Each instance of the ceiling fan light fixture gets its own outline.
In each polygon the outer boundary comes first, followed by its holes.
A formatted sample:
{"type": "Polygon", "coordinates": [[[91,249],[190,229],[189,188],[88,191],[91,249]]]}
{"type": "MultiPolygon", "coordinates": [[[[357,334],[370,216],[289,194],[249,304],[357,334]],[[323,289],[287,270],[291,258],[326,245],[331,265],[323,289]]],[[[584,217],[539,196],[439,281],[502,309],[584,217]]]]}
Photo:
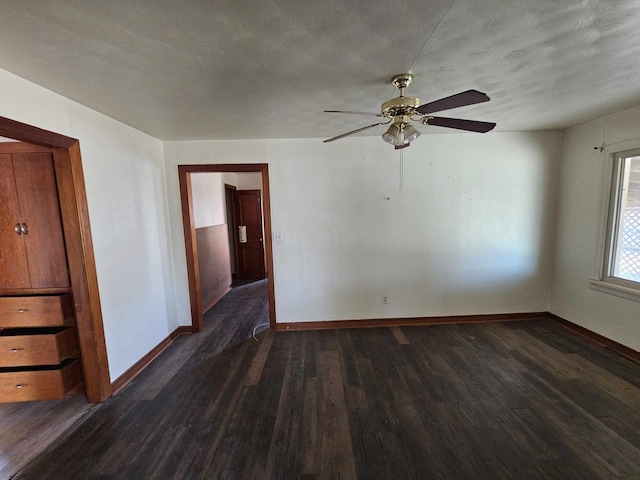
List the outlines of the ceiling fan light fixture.
{"type": "Polygon", "coordinates": [[[402,126],[394,123],[387,130],[382,136],[383,140],[388,143],[392,145],[399,145],[403,143],[403,137],[402,126]]]}
{"type": "Polygon", "coordinates": [[[409,143],[418,138],[421,134],[413,125],[409,124],[403,129],[404,137],[404,143],[409,143]]]}
{"type": "Polygon", "coordinates": [[[402,122],[394,122],[382,136],[383,140],[388,143],[397,147],[400,146],[407,146],[414,140],[420,136],[420,132],[410,124],[402,122]]]}

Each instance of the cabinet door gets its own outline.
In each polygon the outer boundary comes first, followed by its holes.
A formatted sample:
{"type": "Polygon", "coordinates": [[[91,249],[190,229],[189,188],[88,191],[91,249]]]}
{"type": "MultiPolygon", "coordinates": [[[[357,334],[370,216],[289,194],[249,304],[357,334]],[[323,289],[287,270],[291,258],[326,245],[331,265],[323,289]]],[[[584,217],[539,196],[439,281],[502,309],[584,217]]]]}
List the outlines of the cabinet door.
{"type": "Polygon", "coordinates": [[[29,273],[23,237],[16,232],[15,227],[21,220],[17,194],[10,154],[0,154],[0,284],[0,288],[30,288],[29,273]]]}
{"type": "Polygon", "coordinates": [[[48,153],[12,154],[14,173],[22,220],[27,232],[23,236],[32,288],[44,288],[69,287],[69,281],[59,205],[52,156],[48,153]]]}

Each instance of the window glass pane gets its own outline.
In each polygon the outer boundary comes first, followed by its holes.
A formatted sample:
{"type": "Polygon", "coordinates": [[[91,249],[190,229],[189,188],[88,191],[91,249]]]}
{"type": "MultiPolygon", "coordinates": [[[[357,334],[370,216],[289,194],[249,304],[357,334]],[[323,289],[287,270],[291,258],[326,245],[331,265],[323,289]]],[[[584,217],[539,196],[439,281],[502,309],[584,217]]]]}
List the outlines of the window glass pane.
{"type": "Polygon", "coordinates": [[[615,250],[614,276],[628,280],[640,282],[640,156],[624,158],[622,183],[620,192],[617,244],[615,250]]]}

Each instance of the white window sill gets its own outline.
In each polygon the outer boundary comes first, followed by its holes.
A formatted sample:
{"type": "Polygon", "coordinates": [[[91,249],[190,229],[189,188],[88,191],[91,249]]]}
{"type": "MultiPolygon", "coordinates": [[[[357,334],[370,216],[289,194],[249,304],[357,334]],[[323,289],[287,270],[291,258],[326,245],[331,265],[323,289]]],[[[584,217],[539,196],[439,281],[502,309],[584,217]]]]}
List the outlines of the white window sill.
{"type": "Polygon", "coordinates": [[[591,279],[590,282],[590,288],[595,290],[614,295],[638,302],[640,302],[640,289],[632,288],[601,280],[591,279]]]}

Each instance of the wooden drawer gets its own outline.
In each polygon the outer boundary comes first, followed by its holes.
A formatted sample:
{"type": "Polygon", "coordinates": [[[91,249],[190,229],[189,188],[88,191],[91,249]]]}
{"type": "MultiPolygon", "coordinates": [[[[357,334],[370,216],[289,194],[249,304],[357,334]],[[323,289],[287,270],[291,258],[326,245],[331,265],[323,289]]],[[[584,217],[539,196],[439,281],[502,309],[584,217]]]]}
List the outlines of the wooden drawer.
{"type": "Polygon", "coordinates": [[[79,360],[66,360],[63,365],[48,367],[28,367],[27,369],[5,368],[0,368],[0,402],[11,402],[62,399],[82,382],[82,372],[79,360]]]}
{"type": "Polygon", "coordinates": [[[0,330],[0,367],[47,365],[56,365],[68,358],[75,356],[78,351],[75,329],[71,327],[51,327],[53,328],[11,329],[0,330]]]}
{"type": "Polygon", "coordinates": [[[71,295],[39,296],[9,297],[0,297],[0,328],[21,327],[60,326],[74,324],[74,319],[73,308],[71,300],[71,295]]]}

